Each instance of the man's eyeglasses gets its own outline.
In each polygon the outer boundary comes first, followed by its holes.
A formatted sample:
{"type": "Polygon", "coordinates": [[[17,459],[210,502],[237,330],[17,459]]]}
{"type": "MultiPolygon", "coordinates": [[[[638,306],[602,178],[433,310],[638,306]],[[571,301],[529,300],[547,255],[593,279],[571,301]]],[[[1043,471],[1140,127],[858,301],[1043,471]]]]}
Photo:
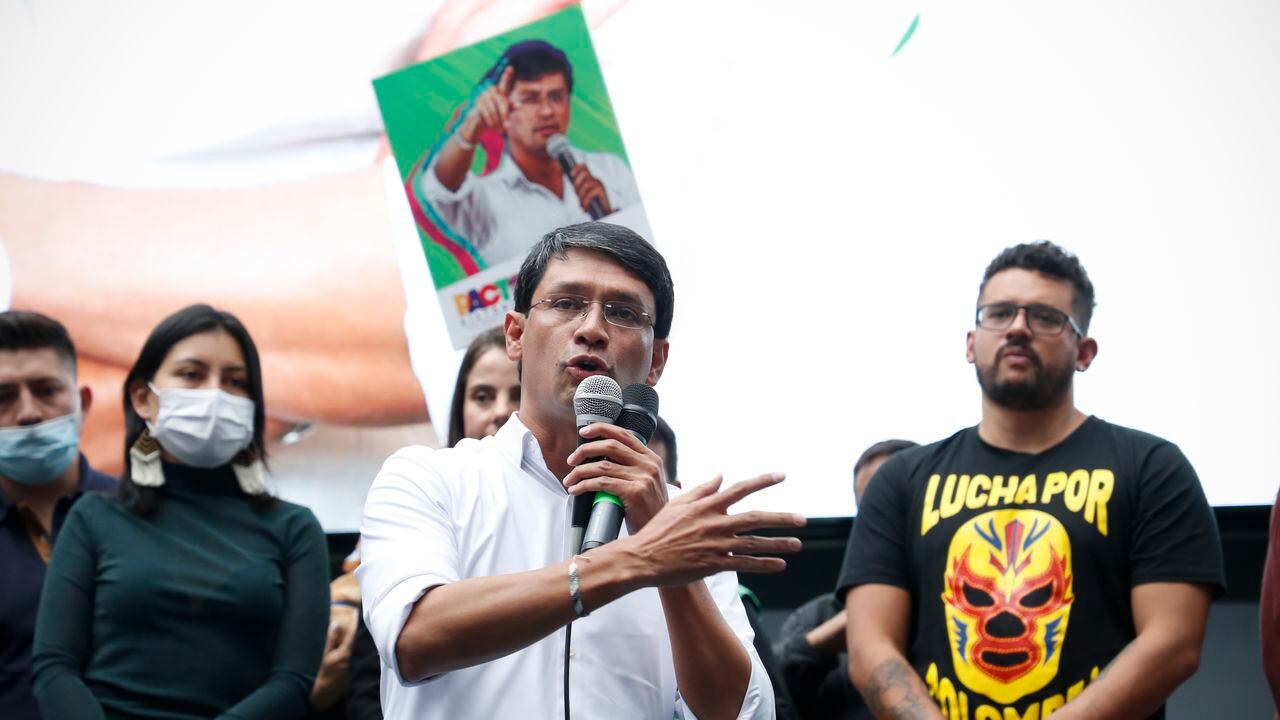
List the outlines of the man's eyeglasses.
{"type": "Polygon", "coordinates": [[[538,309],[543,310],[545,315],[557,322],[565,322],[586,316],[591,304],[599,304],[603,307],[604,320],[615,326],[628,329],[640,329],[653,324],[652,315],[636,305],[626,302],[593,300],[577,295],[559,294],[546,297],[532,304],[530,310],[538,309]]]}
{"type": "Polygon", "coordinates": [[[1025,311],[1027,326],[1034,336],[1058,336],[1068,325],[1078,337],[1084,337],[1083,331],[1071,316],[1055,308],[1040,304],[1022,305],[1011,303],[991,303],[977,307],[976,324],[983,329],[996,331],[1005,330],[1012,325],[1019,312],[1025,311]]]}
{"type": "Polygon", "coordinates": [[[547,93],[522,93],[511,97],[512,109],[517,110],[523,110],[527,108],[540,109],[544,104],[548,105],[554,110],[561,110],[568,102],[568,94],[560,90],[554,90],[547,93]]]}

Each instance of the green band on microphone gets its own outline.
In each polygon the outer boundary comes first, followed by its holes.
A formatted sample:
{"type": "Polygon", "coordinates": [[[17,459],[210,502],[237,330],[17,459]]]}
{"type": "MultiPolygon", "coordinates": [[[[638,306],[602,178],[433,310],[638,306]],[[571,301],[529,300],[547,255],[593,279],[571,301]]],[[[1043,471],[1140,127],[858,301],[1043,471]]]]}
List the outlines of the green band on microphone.
{"type": "Polygon", "coordinates": [[[621,508],[625,508],[625,507],[619,498],[610,493],[602,492],[597,492],[593,502],[593,506],[605,502],[610,502],[615,504],[621,508]]]}

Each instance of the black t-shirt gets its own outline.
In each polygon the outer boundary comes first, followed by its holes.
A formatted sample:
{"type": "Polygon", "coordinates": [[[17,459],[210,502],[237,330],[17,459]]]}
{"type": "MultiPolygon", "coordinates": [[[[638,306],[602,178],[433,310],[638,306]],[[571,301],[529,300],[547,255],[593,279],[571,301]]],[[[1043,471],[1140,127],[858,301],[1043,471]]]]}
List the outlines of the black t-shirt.
{"type": "Polygon", "coordinates": [[[853,586],[872,583],[902,587],[911,593],[911,629],[906,654],[948,719],[1043,717],[1078,694],[1135,636],[1130,600],[1131,587],[1148,582],[1192,582],[1212,586],[1217,595],[1225,586],[1217,525],[1194,470],[1175,445],[1156,437],[1091,417],[1058,446],[1034,455],[1003,450],[986,444],[972,427],[934,444],[897,453],[882,466],[866,491],[848,546],[836,592],[839,599],[853,586]]]}

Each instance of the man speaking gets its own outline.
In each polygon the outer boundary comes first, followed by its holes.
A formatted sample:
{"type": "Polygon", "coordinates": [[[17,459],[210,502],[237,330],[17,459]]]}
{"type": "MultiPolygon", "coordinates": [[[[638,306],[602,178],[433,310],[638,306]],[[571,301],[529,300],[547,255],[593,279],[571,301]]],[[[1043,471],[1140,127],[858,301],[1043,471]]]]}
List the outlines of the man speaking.
{"type": "Polygon", "coordinates": [[[362,565],[358,571],[367,621],[383,661],[382,698],[387,718],[701,718],[773,718],[773,691],[752,647],[750,629],[736,591],[736,571],[778,572],[784,560],[760,554],[798,551],[797,539],[754,537],[757,527],[800,527],[804,517],[772,512],[727,513],[728,505],[782,479],[769,473],[721,490],[719,477],[669,500],[661,459],[624,428],[600,422],[575,430],[574,392],[585,378],[605,374],[620,385],[657,383],[666,365],[673,308],[673,286],[664,259],[632,230],[594,221],[550,232],[532,248],[519,273],[516,308],[505,317],[507,354],[521,364],[521,408],[493,438],[464,441],[449,450],[408,447],[389,458],[369,492],[362,529],[362,565]],[[571,546],[574,497],[603,490],[619,497],[625,508],[625,529],[621,538],[581,555],[571,546]]]}
{"type": "Polygon", "coordinates": [[[639,192],[629,166],[622,158],[607,152],[587,152],[571,147],[565,138],[570,122],[574,72],[564,52],[544,41],[530,40],[511,46],[494,67],[486,89],[477,96],[454,133],[418,178],[419,190],[444,221],[475,245],[486,263],[492,264],[523,253],[529,245],[529,229],[544,230],[604,216],[639,203],[639,192]],[[476,149],[488,132],[505,136],[504,150],[496,168],[485,176],[470,173],[476,149]]]}

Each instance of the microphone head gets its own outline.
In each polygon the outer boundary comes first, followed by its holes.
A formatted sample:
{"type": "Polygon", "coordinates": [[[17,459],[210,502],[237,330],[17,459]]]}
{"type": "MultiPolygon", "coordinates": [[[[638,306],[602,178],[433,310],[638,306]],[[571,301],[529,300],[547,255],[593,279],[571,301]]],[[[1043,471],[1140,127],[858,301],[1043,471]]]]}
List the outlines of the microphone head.
{"type": "Polygon", "coordinates": [[[602,375],[595,375],[582,380],[575,391],[574,406],[577,427],[582,427],[593,422],[615,423],[623,408],[623,396],[620,386],[610,377],[602,375]]]}
{"type": "Polygon", "coordinates": [[[647,384],[631,384],[621,392],[623,407],[616,424],[630,431],[646,445],[656,429],[659,403],[658,396],[655,389],[647,384]]]}
{"type": "Polygon", "coordinates": [[[571,157],[570,146],[564,134],[557,133],[548,137],[546,144],[546,148],[549,155],[554,158],[558,158],[567,155],[571,157]]]}

